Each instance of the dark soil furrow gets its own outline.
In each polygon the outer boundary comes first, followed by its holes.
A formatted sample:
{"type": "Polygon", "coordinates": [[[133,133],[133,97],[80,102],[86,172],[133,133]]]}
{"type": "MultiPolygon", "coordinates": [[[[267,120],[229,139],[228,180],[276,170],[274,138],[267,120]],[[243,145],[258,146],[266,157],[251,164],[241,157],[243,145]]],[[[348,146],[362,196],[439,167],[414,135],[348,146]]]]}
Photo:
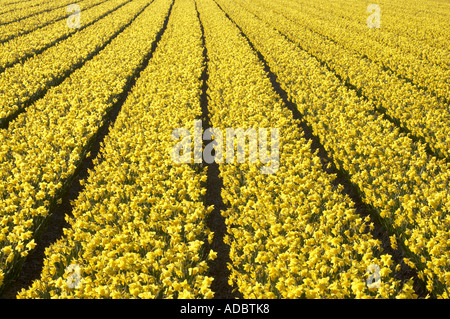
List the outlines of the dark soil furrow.
{"type": "MultiPolygon", "coordinates": [[[[229,255],[230,247],[224,243],[223,239],[226,233],[226,228],[225,219],[221,214],[221,210],[226,210],[226,206],[223,202],[221,194],[221,190],[223,187],[223,180],[219,176],[220,172],[218,164],[214,162],[210,164],[203,159],[202,165],[207,167],[207,175],[205,201],[206,206],[214,205],[214,209],[207,218],[207,225],[210,230],[214,232],[213,242],[210,245],[206,240],[205,244],[206,252],[212,250],[217,252],[217,257],[213,261],[209,261],[208,268],[208,275],[214,278],[211,287],[215,299],[234,299],[240,296],[238,291],[229,285],[228,280],[230,272],[227,266],[231,261],[229,255]]],[[[203,25],[201,22],[200,15],[196,5],[197,15],[200,23],[202,34],[203,55],[205,66],[201,76],[202,84],[202,88],[200,100],[202,112],[202,130],[204,131],[211,127],[210,122],[210,116],[208,108],[208,97],[207,93],[208,87],[208,54],[205,42],[205,37],[203,25]]]]}

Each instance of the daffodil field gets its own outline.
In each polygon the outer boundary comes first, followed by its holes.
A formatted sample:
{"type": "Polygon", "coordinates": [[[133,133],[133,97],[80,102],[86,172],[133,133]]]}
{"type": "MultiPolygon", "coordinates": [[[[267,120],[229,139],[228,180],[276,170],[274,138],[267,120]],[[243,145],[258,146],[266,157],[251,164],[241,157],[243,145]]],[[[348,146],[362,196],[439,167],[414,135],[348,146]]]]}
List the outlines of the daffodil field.
{"type": "Polygon", "coordinates": [[[351,0],[80,0],[0,0],[0,295],[18,299],[75,298],[205,299],[218,298],[271,299],[450,298],[450,274],[450,2],[443,0],[381,0],[374,3],[351,0]],[[41,239],[56,229],[62,232],[49,243],[41,239]],[[64,226],[51,224],[58,214],[65,222],[64,226]],[[61,208],[71,193],[76,192],[65,211],[61,208]],[[32,274],[29,262],[41,264],[32,274]]]}

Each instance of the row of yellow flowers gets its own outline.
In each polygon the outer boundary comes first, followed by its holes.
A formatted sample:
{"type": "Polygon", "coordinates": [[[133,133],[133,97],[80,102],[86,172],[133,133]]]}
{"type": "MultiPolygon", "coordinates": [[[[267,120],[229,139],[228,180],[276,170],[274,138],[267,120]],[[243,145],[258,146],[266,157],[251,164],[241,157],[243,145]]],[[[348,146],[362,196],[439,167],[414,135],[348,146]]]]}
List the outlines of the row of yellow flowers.
{"type": "Polygon", "coordinates": [[[148,0],[140,0],[138,1],[129,3],[95,23],[91,26],[80,31],[46,50],[41,54],[35,56],[27,60],[23,63],[19,63],[0,74],[0,123],[4,120],[24,108],[23,104],[29,100],[34,98],[50,87],[57,80],[62,77],[67,73],[72,71],[81,63],[85,62],[100,47],[106,43],[126,25],[131,22],[148,3],[148,0]]]}
{"type": "MultiPolygon", "coordinates": [[[[0,71],[21,61],[25,58],[34,54],[39,51],[56,43],[60,40],[76,32],[78,28],[69,28],[66,19],[62,19],[31,32],[14,38],[9,41],[0,44],[0,71]]],[[[101,17],[130,0],[114,1],[107,1],[99,4],[97,0],[83,3],[80,8],[82,12],[80,16],[80,20],[81,28],[95,22],[101,17]]]]}
{"type": "Polygon", "coordinates": [[[362,193],[363,200],[377,209],[386,226],[392,233],[394,247],[397,242],[406,247],[410,258],[405,260],[410,266],[418,268],[419,277],[426,281],[428,290],[441,297],[448,297],[448,286],[450,282],[450,269],[449,265],[450,249],[450,220],[447,215],[450,209],[450,165],[428,155],[423,144],[413,142],[390,123],[374,112],[371,104],[358,98],[353,90],[348,90],[334,75],[324,68],[306,52],[301,50],[275,30],[238,5],[236,0],[220,0],[219,2],[253,42],[256,48],[261,51],[282,85],[321,141],[338,166],[348,172],[353,183],[358,186],[362,193]]]}
{"type": "Polygon", "coordinates": [[[246,40],[212,0],[199,0],[200,17],[205,29],[206,46],[209,59],[209,107],[213,127],[223,130],[230,127],[279,129],[279,170],[271,174],[262,174],[260,170],[262,163],[223,163],[219,165],[224,184],[222,196],[229,208],[221,213],[226,219],[227,228],[226,243],[230,245],[231,271],[229,284],[236,285],[245,298],[364,298],[415,297],[410,281],[402,285],[393,275],[395,268],[391,255],[382,253],[379,241],[373,238],[370,232],[373,226],[369,217],[363,218],[357,214],[350,198],[341,193],[342,188],[331,186],[335,176],[324,173],[319,156],[311,153],[310,144],[289,111],[274,91],[261,62],[246,40]],[[371,267],[379,266],[379,288],[368,285],[371,267]]]}
{"type": "MultiPolygon", "coordinates": [[[[208,253],[202,249],[204,242],[212,239],[212,234],[206,226],[206,217],[213,207],[205,208],[202,197],[206,190],[203,184],[206,180],[206,167],[201,168],[195,164],[174,164],[171,157],[173,130],[181,127],[192,128],[195,119],[201,117],[200,96],[201,76],[203,65],[201,31],[193,0],[176,0],[169,19],[168,26],[148,66],[142,73],[128,97],[96,160],[98,164],[88,177],[85,188],[74,204],[73,218],[69,219],[70,229],[65,229],[65,236],[47,249],[41,278],[19,294],[19,298],[209,298],[214,296],[210,286],[213,278],[206,276],[208,258],[214,258],[215,252],[208,253]],[[79,275],[77,284],[71,287],[70,280],[79,275]],[[71,265],[78,265],[78,273],[71,273],[71,265]]],[[[117,51],[117,57],[121,58],[122,52],[117,51]]],[[[138,32],[147,32],[145,27],[138,32]]]]}
{"type": "MultiPolygon", "coordinates": [[[[151,46],[163,24],[171,4],[170,0],[158,0],[149,5],[141,15],[102,51],[58,86],[49,90],[45,97],[37,101],[11,123],[8,129],[0,130],[0,273],[8,279],[20,262],[35,245],[33,235],[48,215],[50,206],[57,198],[65,187],[84,157],[89,144],[104,121],[105,117],[124,89],[127,82],[141,64],[145,56],[150,53],[151,46]]],[[[136,8],[142,8],[142,0],[133,2],[136,8]]]]}
{"type": "MultiPolygon", "coordinates": [[[[424,138],[433,150],[441,156],[450,157],[450,137],[448,133],[448,126],[450,122],[449,106],[438,98],[409,82],[398,78],[396,74],[386,70],[380,65],[370,60],[360,58],[364,54],[370,58],[385,52],[390,56],[384,56],[384,61],[390,61],[399,67],[403,65],[413,65],[421,60],[412,61],[403,55],[395,54],[392,48],[376,47],[369,43],[370,37],[364,35],[360,36],[350,30],[343,31],[335,19],[318,21],[307,14],[285,7],[284,3],[271,2],[270,6],[283,13],[283,15],[264,7],[260,3],[246,0],[237,0],[267,22],[272,25],[305,50],[324,62],[343,79],[346,80],[371,101],[374,107],[381,107],[385,109],[387,114],[400,121],[401,125],[407,128],[415,135],[424,138]]],[[[427,79],[434,79],[432,84],[420,83],[423,85],[440,92],[442,97],[450,97],[449,83],[445,83],[445,79],[450,78],[450,71],[429,63],[421,69],[420,74],[427,79]]],[[[418,74],[413,74],[414,78],[418,78],[418,74]]]]}
{"type": "MultiPolygon", "coordinates": [[[[10,23],[0,25],[0,42],[4,42],[21,35],[30,32],[46,25],[65,18],[69,16],[70,13],[67,12],[65,7],[48,11],[44,11],[40,14],[32,15],[23,19],[10,23]]],[[[79,1],[80,8],[84,3],[88,3],[93,2],[89,0],[79,1]]],[[[62,3],[72,4],[74,2],[69,0],[64,0],[62,3]]],[[[98,0],[95,2],[100,3],[106,0],[98,0]]]]}

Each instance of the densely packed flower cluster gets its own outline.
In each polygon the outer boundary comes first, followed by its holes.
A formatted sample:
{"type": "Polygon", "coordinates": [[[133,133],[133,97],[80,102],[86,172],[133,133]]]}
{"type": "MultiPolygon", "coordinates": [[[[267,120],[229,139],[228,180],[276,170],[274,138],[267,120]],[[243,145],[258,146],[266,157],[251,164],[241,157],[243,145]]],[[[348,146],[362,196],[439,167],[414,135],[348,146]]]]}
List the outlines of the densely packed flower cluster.
{"type": "MultiPolygon", "coordinates": [[[[416,40],[420,43],[429,43],[433,48],[444,49],[445,54],[442,58],[448,57],[448,34],[447,30],[448,26],[446,16],[448,16],[448,3],[439,1],[433,4],[419,0],[411,1],[382,1],[380,4],[383,9],[384,28],[388,31],[408,38],[416,40]]],[[[350,13],[355,11],[354,5],[357,0],[348,1],[349,6],[354,6],[350,13]]],[[[435,54],[439,54],[438,50],[435,54]]]]}
{"type": "MultiPolygon", "coordinates": [[[[422,1],[409,1],[407,7],[400,1],[387,1],[377,2],[380,8],[381,28],[375,31],[367,29],[367,20],[370,12],[367,12],[367,5],[356,0],[350,1],[339,1],[328,3],[317,1],[306,0],[302,2],[304,12],[317,17],[324,17],[324,13],[329,14],[329,19],[334,20],[348,28],[353,32],[359,32],[367,34],[369,40],[376,40],[388,47],[400,49],[404,53],[414,55],[418,58],[431,63],[445,67],[449,60],[448,41],[448,36],[445,31],[447,20],[439,18],[448,15],[445,2],[430,5],[422,1]]],[[[281,2],[288,7],[299,10],[298,3],[290,0],[281,2]]]]}
{"type": "MultiPolygon", "coordinates": [[[[279,30],[302,48],[324,63],[338,75],[352,85],[373,103],[374,108],[382,108],[391,117],[399,121],[401,125],[409,129],[415,136],[424,138],[431,148],[440,155],[450,158],[450,136],[448,132],[448,124],[450,120],[449,105],[441,99],[450,99],[450,70],[447,66],[448,62],[441,65],[436,65],[411,54],[406,54],[398,48],[387,46],[372,39],[372,30],[363,24],[356,30],[338,23],[339,19],[328,15],[320,16],[321,10],[314,10],[319,17],[306,13],[304,5],[296,9],[287,7],[285,1],[272,1],[269,5],[277,11],[270,10],[253,1],[243,0],[237,1],[279,30]]],[[[380,33],[385,29],[381,28],[380,33]]]]}
{"type": "Polygon", "coordinates": [[[0,9],[0,14],[6,14],[12,11],[17,10],[22,10],[26,8],[31,9],[29,8],[37,6],[41,3],[41,0],[31,0],[27,2],[19,1],[2,1],[2,6],[0,9]]]}
{"type": "MultiPolygon", "coordinates": [[[[0,268],[7,279],[14,273],[14,269],[34,246],[33,234],[48,216],[50,206],[57,198],[75,172],[85,155],[88,146],[103,123],[110,109],[117,100],[128,82],[143,62],[146,55],[150,54],[152,45],[163,25],[171,4],[170,0],[159,0],[152,3],[117,37],[103,50],[58,86],[50,89],[44,98],[38,100],[12,122],[7,129],[0,130],[0,268]]],[[[133,2],[136,10],[151,2],[140,0],[133,2]]]]}
{"type": "Polygon", "coordinates": [[[61,7],[70,3],[69,1],[54,2],[52,1],[47,2],[40,0],[35,1],[28,1],[25,5],[24,2],[8,3],[3,3],[5,1],[2,1],[2,9],[0,11],[0,20],[1,24],[4,24],[14,22],[18,20],[26,18],[32,15],[40,14],[40,13],[57,9],[61,7]]]}
{"type": "Polygon", "coordinates": [[[134,19],[148,2],[145,0],[129,3],[112,13],[108,15],[91,26],[80,31],[65,40],[58,43],[37,56],[29,59],[24,62],[7,69],[0,75],[0,124],[3,118],[7,118],[16,112],[21,110],[23,104],[27,101],[34,98],[53,85],[57,81],[76,68],[92,56],[94,52],[100,48],[124,28],[129,23],[134,19]]]}
{"type": "Polygon", "coordinates": [[[266,58],[271,68],[277,75],[280,82],[330,154],[338,166],[348,172],[352,182],[358,186],[365,202],[374,206],[378,211],[386,226],[406,249],[410,256],[405,262],[418,269],[419,277],[426,281],[428,290],[441,297],[448,297],[450,244],[450,220],[447,215],[450,209],[450,168],[448,163],[427,154],[423,144],[414,142],[404,134],[400,134],[398,128],[373,111],[372,104],[357,97],[355,92],[346,88],[331,72],[321,66],[319,62],[271,27],[254,16],[231,0],[218,1],[243,29],[266,58]]]}
{"type": "MultiPolygon", "coordinates": [[[[37,29],[46,25],[65,18],[71,14],[66,11],[66,6],[74,3],[73,0],[64,0],[51,4],[56,8],[50,9],[41,9],[39,5],[38,14],[34,14],[25,12],[23,18],[19,19],[12,17],[10,19],[11,23],[0,24],[0,42],[4,42],[37,29]]],[[[84,4],[91,6],[96,3],[104,2],[106,0],[98,0],[94,1],[90,0],[79,1],[78,5],[82,8],[84,4]]],[[[5,14],[11,16],[20,14],[20,11],[13,10],[5,14]]],[[[28,11],[29,10],[36,10],[35,5],[30,7],[26,7],[22,10],[28,11]]]]}
{"type": "MultiPolygon", "coordinates": [[[[213,209],[204,207],[202,197],[205,191],[201,184],[206,180],[206,167],[200,170],[193,165],[183,164],[174,165],[171,158],[172,132],[175,128],[192,126],[195,119],[201,115],[200,98],[200,77],[203,66],[201,31],[193,0],[175,2],[166,30],[148,66],[141,75],[122,108],[113,128],[107,137],[98,159],[99,163],[91,173],[85,185],[85,189],[74,204],[74,216],[70,220],[71,229],[65,230],[65,237],[47,249],[45,264],[41,279],[35,282],[28,290],[21,293],[18,297],[88,298],[209,298],[213,296],[210,286],[212,278],[205,276],[208,256],[213,259],[215,252],[208,254],[202,250],[203,241],[212,239],[212,235],[206,227],[206,215],[213,209]],[[78,287],[72,288],[66,283],[71,274],[67,269],[73,263],[80,267],[79,275],[81,280],[78,287]]],[[[140,32],[148,32],[144,27],[140,32]]]]}
{"type": "MultiPolygon", "coordinates": [[[[297,23],[305,24],[307,27],[351,51],[355,51],[380,65],[393,71],[395,75],[408,79],[420,87],[425,87],[432,92],[441,97],[450,98],[450,71],[448,67],[448,50],[447,54],[447,60],[441,60],[441,63],[433,63],[433,61],[439,61],[438,52],[430,50],[430,45],[424,55],[409,47],[414,53],[406,51],[402,48],[387,42],[384,25],[376,32],[366,26],[364,16],[369,16],[361,5],[357,6],[359,21],[340,17],[351,12],[346,8],[338,7],[329,8],[327,2],[315,2],[310,4],[303,2],[301,6],[292,7],[293,1],[279,0],[270,3],[276,10],[297,23]],[[431,56],[431,60],[422,57],[431,56]]],[[[424,19],[421,23],[423,28],[428,28],[436,18],[434,14],[427,10],[424,19]]],[[[380,19],[383,19],[393,13],[381,3],[380,19]]],[[[422,43],[414,38],[408,41],[411,47],[415,42],[422,43]]],[[[450,45],[448,36],[446,42],[450,45]]],[[[401,13],[395,12],[396,16],[401,13]]],[[[388,32],[394,39],[393,34],[388,32]]],[[[396,20],[397,24],[402,22],[396,20]]]]}
{"type": "Polygon", "coordinates": [[[329,298],[412,297],[410,283],[403,286],[392,275],[394,267],[390,254],[381,254],[380,242],[374,239],[368,231],[371,227],[370,218],[364,219],[356,213],[350,200],[332,185],[333,176],[323,172],[319,156],[311,153],[310,146],[292,115],[275,93],[259,59],[236,27],[232,24],[211,0],[201,0],[199,4],[200,17],[205,27],[206,46],[209,58],[209,108],[212,115],[212,125],[217,128],[236,127],[250,128],[271,127],[280,128],[280,170],[274,174],[261,174],[259,167],[261,163],[220,164],[220,173],[224,181],[223,197],[229,208],[223,212],[228,230],[226,241],[230,246],[231,269],[230,284],[235,284],[245,298],[329,298]],[[381,269],[381,288],[372,290],[366,283],[369,265],[378,265],[381,269]]]}
{"type": "MultiPolygon", "coordinates": [[[[13,65],[38,52],[53,45],[59,41],[66,38],[76,32],[78,28],[68,28],[66,19],[62,19],[37,29],[32,32],[14,38],[6,42],[0,44],[0,71],[13,65]]],[[[106,1],[99,4],[97,0],[83,3],[82,10],[81,27],[89,26],[100,18],[114,10],[121,5],[129,1],[123,0],[106,1]]],[[[76,48],[80,50],[79,43],[76,48]]]]}

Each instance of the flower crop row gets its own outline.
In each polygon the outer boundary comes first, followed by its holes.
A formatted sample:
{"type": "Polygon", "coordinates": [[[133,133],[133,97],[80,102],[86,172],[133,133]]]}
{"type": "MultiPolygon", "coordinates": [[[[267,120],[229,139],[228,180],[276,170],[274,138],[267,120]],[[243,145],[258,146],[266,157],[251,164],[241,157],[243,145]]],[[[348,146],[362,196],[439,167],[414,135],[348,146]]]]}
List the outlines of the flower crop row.
{"type": "MultiPolygon", "coordinates": [[[[262,174],[260,170],[262,163],[223,163],[219,165],[224,185],[222,196],[228,208],[222,213],[226,220],[227,230],[225,242],[230,245],[231,271],[229,284],[236,285],[245,298],[363,298],[414,297],[410,281],[403,286],[392,276],[395,269],[391,254],[382,254],[379,241],[373,238],[370,233],[372,226],[369,217],[363,219],[356,211],[350,198],[340,193],[342,189],[331,185],[335,176],[324,173],[319,156],[311,153],[310,146],[292,115],[275,92],[260,60],[246,40],[212,0],[200,0],[199,5],[200,17],[205,29],[206,46],[209,60],[208,69],[209,104],[212,126],[224,130],[228,127],[257,128],[276,128],[280,129],[279,150],[279,170],[272,174],[262,174]],[[369,265],[379,265],[381,275],[381,283],[378,289],[370,288],[367,284],[369,265]]],[[[270,144],[275,147],[273,139],[270,144]]]]}
{"type": "Polygon", "coordinates": [[[42,94],[47,89],[78,67],[115,36],[128,24],[133,20],[148,2],[147,0],[138,0],[140,1],[130,2],[92,25],[80,31],[46,50],[41,54],[35,56],[22,63],[17,64],[0,74],[0,124],[7,119],[23,109],[23,104],[42,94]]]}
{"type": "MultiPolygon", "coordinates": [[[[4,276],[6,282],[21,261],[34,246],[34,235],[48,215],[50,207],[58,198],[84,157],[88,147],[108,113],[140,66],[146,55],[150,54],[151,46],[163,24],[171,4],[170,0],[159,0],[152,3],[137,17],[135,21],[98,54],[58,86],[50,89],[44,97],[38,100],[12,122],[7,129],[0,131],[0,276],[4,276]]],[[[137,8],[142,8],[142,1],[132,1],[137,8]]]]}
{"type": "Polygon", "coordinates": [[[404,261],[418,269],[419,277],[426,281],[428,290],[441,297],[448,297],[448,286],[450,282],[450,221],[448,214],[450,207],[450,165],[427,154],[423,144],[414,142],[398,130],[395,126],[374,112],[370,103],[359,98],[316,60],[267,24],[256,18],[232,0],[220,0],[219,2],[253,42],[256,48],[262,53],[281,84],[327,150],[334,159],[338,167],[349,173],[351,181],[359,187],[363,200],[377,209],[385,225],[392,233],[392,246],[401,245],[406,247],[410,258],[404,261]]]}
{"type": "MultiPolygon", "coordinates": [[[[435,152],[444,157],[450,158],[450,136],[447,131],[450,123],[450,113],[447,103],[440,102],[438,98],[428,93],[405,80],[400,79],[390,71],[384,70],[383,67],[370,60],[361,58],[361,53],[356,52],[359,43],[365,39],[354,39],[356,35],[351,35],[352,40],[347,39],[349,43],[355,50],[350,50],[337,43],[310,30],[309,28],[315,28],[320,29],[322,33],[330,33],[336,20],[316,22],[308,16],[296,11],[284,9],[282,5],[276,7],[299,24],[277,13],[264,8],[254,2],[243,0],[236,1],[242,3],[265,21],[272,25],[305,50],[327,65],[331,69],[342,78],[346,80],[368,98],[374,107],[385,109],[387,114],[396,119],[416,136],[423,138],[435,152]]],[[[435,72],[435,83],[443,93],[442,97],[450,94],[448,84],[444,83],[443,79],[450,78],[450,70],[445,70],[445,73],[435,72]]],[[[431,68],[422,69],[422,75],[429,79],[433,73],[431,68]]],[[[332,31],[336,37],[345,38],[349,31],[332,31]]],[[[366,51],[372,50],[370,46],[365,50],[368,56],[374,55],[366,51]]],[[[388,54],[391,55],[395,56],[391,49],[388,54]]],[[[397,59],[405,59],[398,55],[397,59]]],[[[274,2],[270,6],[276,6],[274,2]]],[[[412,62],[407,60],[407,64],[412,62]]]]}
{"type": "MultiPolygon", "coordinates": [[[[51,46],[62,39],[66,38],[80,29],[72,28],[68,28],[66,19],[64,19],[45,26],[27,34],[13,38],[9,41],[0,44],[0,70],[7,68],[42,50],[51,46]]],[[[96,5],[90,7],[87,2],[83,6],[81,25],[83,27],[90,25],[108,13],[116,9],[120,6],[129,1],[123,0],[119,1],[107,1],[100,4],[96,1],[91,3],[96,5]]]]}
{"type": "MultiPolygon", "coordinates": [[[[206,217],[213,207],[204,207],[202,196],[206,190],[202,185],[206,180],[206,169],[187,164],[174,164],[170,155],[174,144],[171,137],[173,130],[182,127],[191,127],[197,117],[201,117],[200,96],[201,76],[203,65],[201,31],[193,0],[176,0],[167,27],[149,64],[141,74],[123,106],[112,129],[106,138],[95,168],[90,174],[83,191],[74,204],[73,218],[70,218],[70,229],[65,229],[65,236],[47,249],[41,278],[19,294],[19,298],[209,298],[214,295],[210,288],[212,278],[205,275],[208,255],[202,248],[205,241],[213,238],[206,226],[206,217]],[[79,267],[80,282],[75,288],[68,285],[71,263],[79,267]]],[[[143,28],[138,32],[145,33],[147,29],[143,28]]]]}
{"type": "MultiPolygon", "coordinates": [[[[46,25],[65,18],[71,14],[66,11],[66,7],[53,10],[47,11],[42,12],[41,14],[33,15],[27,18],[22,19],[15,22],[0,25],[0,42],[4,42],[9,40],[17,36],[30,32],[46,25]]],[[[80,7],[83,8],[85,3],[92,3],[92,0],[85,0],[79,2],[80,7]]],[[[63,3],[71,4],[74,0],[65,0],[63,3]]],[[[98,0],[93,3],[100,3],[106,0],[98,0]]]]}

